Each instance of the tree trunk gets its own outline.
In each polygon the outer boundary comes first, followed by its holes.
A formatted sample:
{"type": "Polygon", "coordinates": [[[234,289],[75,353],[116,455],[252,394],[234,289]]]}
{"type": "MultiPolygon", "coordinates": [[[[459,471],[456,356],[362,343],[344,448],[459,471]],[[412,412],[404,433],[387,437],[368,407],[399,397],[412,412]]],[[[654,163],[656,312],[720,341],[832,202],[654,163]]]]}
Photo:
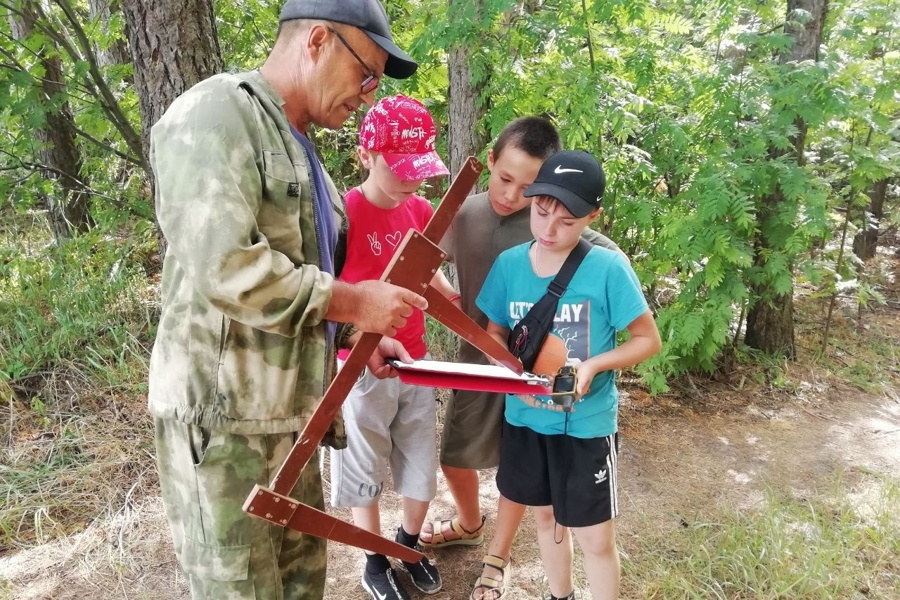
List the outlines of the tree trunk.
{"type": "Polygon", "coordinates": [[[872,190],[868,192],[871,201],[866,213],[866,217],[862,228],[854,238],[853,247],[854,254],[862,260],[874,258],[878,245],[879,227],[884,215],[884,204],[886,197],[889,179],[882,179],[874,184],[872,190]]]}
{"type": "MultiPolygon", "coordinates": [[[[488,140],[480,124],[487,110],[486,98],[482,103],[481,96],[488,82],[487,76],[476,83],[471,66],[472,62],[471,44],[460,40],[451,47],[448,57],[449,101],[448,113],[449,125],[448,141],[450,166],[451,172],[455,174],[469,155],[478,155],[488,140]]],[[[449,0],[449,14],[451,19],[460,14],[460,4],[471,0],[449,0]]],[[[478,0],[477,10],[481,10],[481,0],[478,0]]]]}
{"type": "MultiPolygon", "coordinates": [[[[745,342],[749,347],[758,349],[769,354],[782,355],[790,359],[796,358],[793,315],[793,287],[788,294],[778,294],[762,285],[751,286],[751,295],[756,299],[747,314],[745,342]]],[[[758,249],[755,264],[762,267],[762,261],[758,249]]]]}
{"type": "MultiPolygon", "coordinates": [[[[98,64],[102,67],[127,64],[131,62],[131,56],[127,40],[119,38],[113,41],[108,48],[95,48],[98,64]]],[[[118,0],[89,0],[90,16],[97,20],[108,30],[108,24],[114,14],[122,12],[118,0]]]]}
{"type": "MultiPolygon", "coordinates": [[[[212,0],[120,0],[133,61],[135,88],[139,98],[141,118],[141,142],[144,154],[149,164],[151,129],[176,98],[195,84],[223,70],[224,65],[217,36],[212,0]]],[[[162,232],[158,230],[157,237],[160,265],[167,248],[162,232]]],[[[155,197],[154,174],[148,173],[150,177],[150,196],[155,197]]]]}
{"type": "MultiPolygon", "coordinates": [[[[751,285],[751,297],[755,300],[748,314],[745,341],[747,345],[770,354],[779,354],[793,359],[796,355],[793,316],[793,287],[785,293],[778,293],[770,283],[751,285]]],[[[827,0],[788,0],[787,9],[788,23],[784,31],[793,38],[789,49],[779,55],[779,63],[787,64],[810,60],[817,61],[822,40],[823,27],[828,8],[827,0]],[[805,11],[809,16],[809,20],[801,24],[791,23],[799,11],[805,11]]],[[[776,218],[779,204],[783,197],[779,187],[774,193],[762,199],[759,216],[760,232],[755,242],[755,265],[760,266],[764,265],[767,251],[775,248],[766,235],[771,220],[776,218]]],[[[791,140],[794,149],[785,151],[771,150],[770,155],[773,161],[792,151],[798,164],[803,164],[805,143],[808,126],[802,118],[796,118],[795,123],[797,133],[791,140]]]]}
{"type": "MultiPolygon", "coordinates": [[[[67,238],[77,231],[85,231],[93,224],[88,211],[89,200],[88,187],[81,172],[83,164],[80,152],[76,144],[76,128],[70,106],[66,99],[66,92],[60,59],[50,47],[42,46],[37,53],[44,72],[43,78],[36,82],[44,114],[44,124],[33,132],[38,145],[38,162],[43,176],[57,184],[58,188],[47,198],[48,220],[57,242],[67,238]]],[[[33,1],[29,0],[21,4],[21,14],[10,14],[10,22],[15,38],[20,39],[28,37],[34,28],[37,18],[33,1]]]]}
{"type": "Polygon", "coordinates": [[[141,139],[145,156],[149,156],[149,132],[176,97],[200,81],[223,70],[223,62],[217,36],[212,0],[120,0],[125,20],[134,71],[135,88],[139,98],[141,119],[141,139]]]}

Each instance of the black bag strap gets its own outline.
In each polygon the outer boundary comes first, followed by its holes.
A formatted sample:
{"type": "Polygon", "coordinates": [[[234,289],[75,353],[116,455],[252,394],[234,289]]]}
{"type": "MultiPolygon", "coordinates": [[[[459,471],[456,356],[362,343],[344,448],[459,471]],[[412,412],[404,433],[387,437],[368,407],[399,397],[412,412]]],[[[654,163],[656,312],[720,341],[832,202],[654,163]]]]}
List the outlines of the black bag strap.
{"type": "Polygon", "coordinates": [[[548,286],[547,293],[556,297],[557,301],[565,292],[572,278],[583,260],[592,248],[592,244],[581,238],[578,243],[570,252],[562,266],[554,279],[548,286]]]}
{"type": "Polygon", "coordinates": [[[526,370],[532,369],[542,344],[553,327],[553,320],[561,297],[565,292],[572,278],[591,248],[591,244],[582,239],[570,252],[553,281],[548,285],[547,292],[528,311],[510,332],[507,341],[508,348],[522,363],[526,370]]]}

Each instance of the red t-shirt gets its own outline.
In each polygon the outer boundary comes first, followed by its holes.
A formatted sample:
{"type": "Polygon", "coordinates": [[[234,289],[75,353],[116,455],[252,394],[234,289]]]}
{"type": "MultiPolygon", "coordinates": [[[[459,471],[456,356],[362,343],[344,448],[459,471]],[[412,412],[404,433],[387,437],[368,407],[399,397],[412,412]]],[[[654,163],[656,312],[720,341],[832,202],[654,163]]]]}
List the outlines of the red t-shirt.
{"type": "MultiPolygon", "coordinates": [[[[383,209],[370,203],[358,188],[352,188],[345,196],[346,207],[349,224],[347,236],[347,250],[345,262],[339,277],[341,281],[352,283],[380,278],[410,227],[422,232],[433,214],[433,209],[428,201],[421,196],[413,195],[399,206],[391,209],[383,209]]],[[[424,339],[425,327],[424,313],[416,308],[404,327],[397,331],[395,338],[401,342],[414,359],[422,359],[427,351],[424,339]]],[[[349,353],[349,350],[341,350],[338,355],[343,361],[349,353]]]]}

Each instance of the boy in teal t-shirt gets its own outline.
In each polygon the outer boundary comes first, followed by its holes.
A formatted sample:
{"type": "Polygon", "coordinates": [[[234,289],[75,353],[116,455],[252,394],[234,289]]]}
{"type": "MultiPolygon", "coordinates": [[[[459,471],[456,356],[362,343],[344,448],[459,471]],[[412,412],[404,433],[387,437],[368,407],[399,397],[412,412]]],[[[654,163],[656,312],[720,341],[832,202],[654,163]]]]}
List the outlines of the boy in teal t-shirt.
{"type": "MultiPolygon", "coordinates": [[[[497,482],[501,495],[517,503],[534,507],[537,535],[552,600],[575,598],[572,571],[573,550],[569,527],[573,530],[584,555],[587,578],[594,600],[618,598],[619,562],[615,539],[614,519],[619,513],[616,488],[617,418],[618,400],[614,370],[638,364],[660,350],[660,337],[636,277],[628,262],[616,252],[595,247],[587,254],[560,300],[552,333],[565,341],[569,364],[575,364],[577,401],[570,413],[547,397],[507,395],[497,482]],[[631,338],[616,347],[616,331],[627,329],[631,338]]],[[[489,319],[488,332],[505,345],[510,330],[545,293],[571,250],[578,244],[582,231],[600,214],[605,178],[599,163],[587,152],[562,151],[549,157],[525,195],[535,197],[531,210],[531,229],[535,240],[506,251],[495,261],[476,303],[489,319]]],[[[502,581],[482,576],[471,597],[493,598],[502,581]]]]}

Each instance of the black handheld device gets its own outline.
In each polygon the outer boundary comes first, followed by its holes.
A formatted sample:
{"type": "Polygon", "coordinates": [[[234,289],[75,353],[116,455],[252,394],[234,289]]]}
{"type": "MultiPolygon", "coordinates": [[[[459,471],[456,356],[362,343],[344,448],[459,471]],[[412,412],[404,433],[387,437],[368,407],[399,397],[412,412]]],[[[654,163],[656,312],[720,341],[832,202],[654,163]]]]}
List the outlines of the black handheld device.
{"type": "Polygon", "coordinates": [[[571,412],[575,401],[576,379],[576,369],[572,366],[563,366],[559,370],[553,380],[552,395],[553,401],[557,404],[561,405],[565,412],[571,412]]]}

